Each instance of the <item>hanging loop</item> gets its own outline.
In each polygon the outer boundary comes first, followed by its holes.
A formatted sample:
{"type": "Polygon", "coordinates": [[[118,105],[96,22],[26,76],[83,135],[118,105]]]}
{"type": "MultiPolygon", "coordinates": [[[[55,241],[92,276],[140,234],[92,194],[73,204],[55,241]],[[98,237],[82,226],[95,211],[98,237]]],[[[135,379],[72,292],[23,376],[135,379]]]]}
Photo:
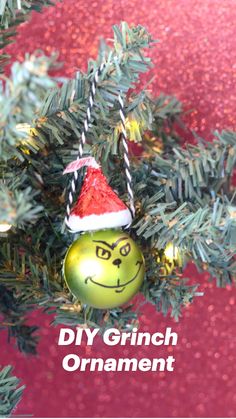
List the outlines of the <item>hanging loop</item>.
{"type": "Polygon", "coordinates": [[[134,219],[135,215],[134,196],[132,186],[132,179],[130,167],[129,154],[127,135],[125,121],[125,114],[124,103],[121,95],[120,93],[118,99],[120,108],[119,111],[121,120],[122,130],[121,134],[123,147],[124,149],[124,162],[126,179],[127,189],[129,197],[129,205],[132,216],[134,219]]]}
{"type": "MultiPolygon", "coordinates": [[[[119,107],[119,112],[121,120],[122,130],[121,134],[124,151],[124,161],[126,181],[127,188],[129,199],[129,208],[133,218],[135,215],[134,196],[132,188],[132,178],[130,168],[129,153],[127,137],[125,122],[125,117],[124,102],[120,93],[118,97],[119,107]]],[[[97,70],[95,74],[94,78],[91,84],[88,101],[88,106],[86,111],[86,115],[81,136],[79,143],[79,148],[78,155],[76,160],[80,160],[83,156],[84,147],[86,142],[86,135],[89,129],[89,125],[91,121],[92,110],[94,106],[95,101],[95,97],[98,81],[101,74],[107,63],[103,62],[97,70]]],[[[68,221],[70,216],[76,190],[76,186],[78,179],[78,173],[76,169],[73,173],[73,177],[71,181],[70,190],[68,196],[68,201],[66,209],[66,215],[65,219],[66,225],[68,221]]]]}
{"type": "MultiPolygon", "coordinates": [[[[82,132],[79,144],[79,150],[77,158],[78,161],[83,156],[83,152],[84,146],[86,142],[86,135],[89,129],[89,126],[91,119],[92,110],[94,106],[95,101],[95,97],[98,81],[99,78],[106,64],[104,61],[97,70],[91,85],[89,94],[87,111],[86,112],[86,117],[84,121],[83,131],[82,132]]],[[[70,189],[68,197],[68,203],[66,209],[66,222],[68,221],[71,211],[72,206],[74,201],[74,195],[76,190],[76,186],[78,178],[78,172],[74,171],[70,189]]]]}

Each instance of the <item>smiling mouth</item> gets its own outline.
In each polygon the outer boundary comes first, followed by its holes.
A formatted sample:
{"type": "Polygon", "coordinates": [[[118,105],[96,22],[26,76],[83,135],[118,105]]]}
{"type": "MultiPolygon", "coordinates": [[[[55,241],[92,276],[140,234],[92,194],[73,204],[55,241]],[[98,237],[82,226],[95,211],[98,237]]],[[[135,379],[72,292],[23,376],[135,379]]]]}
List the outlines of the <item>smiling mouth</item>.
{"type": "Polygon", "coordinates": [[[138,261],[137,260],[136,265],[139,265],[138,269],[134,277],[125,283],[124,284],[120,284],[120,279],[117,279],[117,285],[111,286],[103,284],[100,283],[95,281],[91,276],[88,276],[85,280],[85,284],[87,284],[89,280],[90,281],[95,284],[102,287],[106,288],[115,289],[116,294],[117,293],[120,293],[124,291],[125,287],[136,279],[140,271],[141,267],[143,263],[142,261],[138,261]]]}

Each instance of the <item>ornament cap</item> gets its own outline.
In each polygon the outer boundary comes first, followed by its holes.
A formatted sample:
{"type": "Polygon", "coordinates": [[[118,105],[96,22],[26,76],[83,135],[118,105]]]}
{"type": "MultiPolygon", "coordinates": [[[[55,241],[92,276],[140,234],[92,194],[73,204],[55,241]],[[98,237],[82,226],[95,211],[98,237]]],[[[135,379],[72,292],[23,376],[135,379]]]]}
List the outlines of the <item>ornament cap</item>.
{"type": "Polygon", "coordinates": [[[99,165],[93,157],[89,156],[90,157],[86,157],[79,159],[78,159],[68,164],[63,173],[64,174],[72,173],[73,172],[77,171],[83,167],[87,166],[88,167],[92,167],[97,168],[101,167],[99,165]]]}

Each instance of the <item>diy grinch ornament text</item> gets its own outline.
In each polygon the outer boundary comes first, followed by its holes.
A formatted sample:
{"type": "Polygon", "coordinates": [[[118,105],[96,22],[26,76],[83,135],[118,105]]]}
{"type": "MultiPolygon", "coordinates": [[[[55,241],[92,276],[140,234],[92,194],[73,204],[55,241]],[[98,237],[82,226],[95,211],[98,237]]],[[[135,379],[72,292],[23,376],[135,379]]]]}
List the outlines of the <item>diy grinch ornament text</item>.
{"type": "MultiPolygon", "coordinates": [[[[174,371],[175,358],[171,355],[165,358],[155,358],[151,359],[147,358],[138,359],[134,358],[109,358],[105,359],[99,358],[80,358],[77,354],[71,353],[63,357],[62,365],[63,369],[69,372],[78,371],[84,372],[85,371],[140,371],[144,372],[149,371],[174,371]]],[[[110,328],[105,331],[103,335],[103,343],[109,346],[121,345],[122,346],[138,346],[142,345],[167,346],[176,346],[178,338],[177,333],[172,332],[171,328],[166,328],[165,333],[158,332],[151,334],[148,332],[138,332],[137,328],[135,328],[130,332],[122,332],[115,328],[110,328]]],[[[84,329],[78,328],[76,333],[73,329],[65,328],[61,328],[58,343],[59,346],[69,345],[73,344],[77,346],[81,345],[83,336],[85,336],[87,346],[93,345],[95,338],[99,332],[98,327],[92,330],[88,328],[84,329]]]]}

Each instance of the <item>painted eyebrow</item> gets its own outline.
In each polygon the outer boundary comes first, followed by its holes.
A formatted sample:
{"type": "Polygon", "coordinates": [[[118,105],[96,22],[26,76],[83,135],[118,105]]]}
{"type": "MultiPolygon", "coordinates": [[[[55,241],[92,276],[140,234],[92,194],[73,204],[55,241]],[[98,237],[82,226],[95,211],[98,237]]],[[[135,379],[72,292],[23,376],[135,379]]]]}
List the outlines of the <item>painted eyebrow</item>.
{"type": "Polygon", "coordinates": [[[111,245],[105,241],[99,240],[93,240],[93,242],[100,243],[101,243],[107,246],[111,249],[114,250],[114,249],[121,241],[128,240],[128,237],[123,237],[119,238],[115,243],[111,243],[113,244],[111,245]]]}

